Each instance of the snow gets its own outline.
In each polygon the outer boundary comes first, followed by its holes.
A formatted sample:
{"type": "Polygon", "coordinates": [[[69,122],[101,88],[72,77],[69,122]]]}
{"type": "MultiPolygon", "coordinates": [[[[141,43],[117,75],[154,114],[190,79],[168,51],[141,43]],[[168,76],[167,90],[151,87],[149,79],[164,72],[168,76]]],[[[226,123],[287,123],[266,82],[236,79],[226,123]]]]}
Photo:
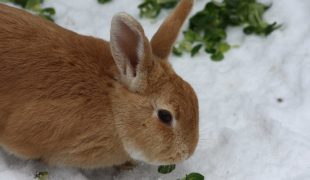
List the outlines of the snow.
{"type": "MultiPolygon", "coordinates": [[[[1,151],[0,156],[0,180],[30,180],[34,178],[35,171],[49,171],[49,179],[55,180],[140,179],[146,180],[160,179],[169,180],[180,178],[193,171],[204,174],[206,180],[310,180],[310,51],[310,25],[309,21],[310,13],[310,1],[302,0],[264,0],[263,2],[272,3],[272,8],[266,13],[266,17],[270,22],[275,21],[282,23],[284,27],[267,37],[245,36],[238,27],[229,29],[228,42],[241,46],[228,52],[224,61],[220,62],[212,62],[206,54],[202,53],[191,59],[188,54],[180,58],[172,56],[170,60],[178,74],[191,83],[198,95],[200,107],[200,141],[196,152],[189,160],[177,166],[175,171],[167,175],[161,175],[157,173],[157,167],[141,163],[138,167],[130,171],[120,171],[112,168],[92,170],[85,170],[57,167],[49,167],[39,162],[21,160],[1,151]]],[[[112,16],[117,12],[124,11],[136,17],[145,29],[146,35],[150,38],[168,13],[163,11],[157,20],[140,19],[137,5],[143,0],[114,0],[110,3],[101,6],[94,0],[48,0],[45,5],[55,7],[57,12],[56,17],[56,23],[62,26],[79,33],[109,39],[110,24],[112,16]]],[[[201,9],[206,2],[205,0],[197,0],[193,13],[201,9]]]]}

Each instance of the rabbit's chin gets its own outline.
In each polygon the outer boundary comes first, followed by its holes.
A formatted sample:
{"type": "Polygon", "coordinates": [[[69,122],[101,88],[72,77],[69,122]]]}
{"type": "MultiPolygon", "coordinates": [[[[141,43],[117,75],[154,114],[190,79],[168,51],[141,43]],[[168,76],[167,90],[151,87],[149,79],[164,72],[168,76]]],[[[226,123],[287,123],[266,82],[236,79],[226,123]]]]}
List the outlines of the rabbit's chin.
{"type": "Polygon", "coordinates": [[[136,148],[131,145],[124,145],[126,151],[130,156],[133,159],[139,161],[148,162],[148,157],[147,159],[143,151],[140,150],[136,148]]]}
{"type": "Polygon", "coordinates": [[[178,153],[177,153],[173,156],[169,158],[164,158],[169,160],[160,160],[160,156],[158,159],[151,159],[147,157],[143,151],[130,145],[126,145],[125,148],[126,151],[132,159],[143,162],[148,164],[155,165],[164,165],[177,164],[189,158],[189,154],[187,153],[181,155],[178,153]]]}

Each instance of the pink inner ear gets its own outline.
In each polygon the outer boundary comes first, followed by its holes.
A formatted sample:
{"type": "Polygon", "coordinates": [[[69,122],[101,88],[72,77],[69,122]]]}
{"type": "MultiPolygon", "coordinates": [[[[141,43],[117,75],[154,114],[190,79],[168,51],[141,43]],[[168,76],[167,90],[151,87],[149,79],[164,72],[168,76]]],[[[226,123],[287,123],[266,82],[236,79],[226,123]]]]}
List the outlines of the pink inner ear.
{"type": "MultiPolygon", "coordinates": [[[[138,34],[129,28],[124,22],[120,21],[119,28],[122,28],[118,31],[123,34],[119,34],[116,38],[116,42],[117,40],[119,50],[124,56],[128,58],[129,62],[133,72],[133,76],[136,76],[137,66],[139,62],[138,51],[138,44],[139,38],[138,34]]],[[[124,71],[126,75],[126,66],[124,66],[124,71]]]]}

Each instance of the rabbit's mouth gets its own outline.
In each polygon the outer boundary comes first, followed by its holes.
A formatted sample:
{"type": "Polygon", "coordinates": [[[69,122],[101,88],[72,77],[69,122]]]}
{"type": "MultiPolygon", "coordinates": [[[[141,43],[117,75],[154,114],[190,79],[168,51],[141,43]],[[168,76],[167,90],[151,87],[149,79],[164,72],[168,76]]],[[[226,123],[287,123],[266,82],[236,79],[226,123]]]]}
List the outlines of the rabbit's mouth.
{"type": "Polygon", "coordinates": [[[181,144],[178,146],[174,146],[177,148],[171,150],[168,156],[167,157],[162,159],[160,164],[162,165],[167,164],[176,164],[181,162],[189,158],[190,156],[190,154],[188,148],[185,144],[181,144]]]}
{"type": "Polygon", "coordinates": [[[165,150],[165,152],[163,151],[153,158],[148,157],[144,151],[134,147],[134,146],[127,144],[128,145],[124,145],[126,151],[132,159],[150,164],[157,165],[161,165],[176,164],[181,162],[189,158],[190,156],[190,154],[187,147],[183,144],[182,144],[176,148],[169,148],[169,150],[165,150]]]}

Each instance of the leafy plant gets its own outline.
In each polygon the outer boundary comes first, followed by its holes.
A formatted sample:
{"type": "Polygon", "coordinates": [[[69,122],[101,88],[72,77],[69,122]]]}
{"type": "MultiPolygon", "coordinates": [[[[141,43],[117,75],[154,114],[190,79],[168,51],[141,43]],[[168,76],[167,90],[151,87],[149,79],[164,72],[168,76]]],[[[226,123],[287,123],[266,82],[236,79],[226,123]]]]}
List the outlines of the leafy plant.
{"type": "Polygon", "coordinates": [[[40,180],[48,180],[48,172],[44,171],[45,172],[37,172],[35,175],[35,179],[40,180]]]}
{"type": "MultiPolygon", "coordinates": [[[[162,174],[166,174],[170,173],[175,169],[176,165],[174,164],[170,165],[162,165],[158,167],[158,172],[162,174]]],[[[177,180],[204,180],[204,176],[198,173],[194,172],[189,174],[188,174],[184,177],[180,179],[177,180]]]]}
{"type": "Polygon", "coordinates": [[[211,54],[211,59],[218,62],[224,58],[224,53],[228,51],[231,47],[226,41],[227,34],[226,30],[228,26],[242,26],[244,34],[268,35],[280,27],[276,22],[269,24],[263,18],[263,14],[271,6],[260,3],[255,0],[224,0],[221,3],[213,1],[207,3],[203,10],[196,13],[189,21],[189,28],[184,33],[184,37],[173,50],[173,53],[177,55],[182,55],[183,52],[190,52],[192,56],[196,55],[203,47],[205,52],[211,54]]]}
{"type": "Polygon", "coordinates": [[[53,19],[53,17],[55,14],[56,13],[54,8],[49,7],[47,8],[42,8],[41,5],[44,1],[45,0],[0,0],[0,2],[10,2],[20,6],[25,9],[29,10],[42,17],[51,21],[55,21],[53,19]]]}
{"type": "Polygon", "coordinates": [[[139,4],[138,8],[140,9],[140,15],[141,17],[154,18],[158,16],[161,11],[161,9],[169,9],[175,7],[179,0],[144,0],[144,2],[140,4],[139,4]]]}
{"type": "Polygon", "coordinates": [[[97,3],[103,4],[113,1],[111,0],[96,0],[99,2],[97,3]]]}

